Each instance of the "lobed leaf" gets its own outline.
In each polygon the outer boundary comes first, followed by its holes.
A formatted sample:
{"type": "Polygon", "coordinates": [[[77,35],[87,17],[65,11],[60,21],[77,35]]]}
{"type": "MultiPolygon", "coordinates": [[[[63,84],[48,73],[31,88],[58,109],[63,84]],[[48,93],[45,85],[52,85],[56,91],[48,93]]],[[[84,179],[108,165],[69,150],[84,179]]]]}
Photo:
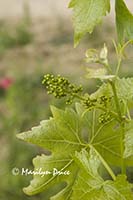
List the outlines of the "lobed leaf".
{"type": "Polygon", "coordinates": [[[88,143],[92,145],[107,162],[107,163],[112,164],[116,166],[120,166],[121,160],[121,150],[119,139],[120,141],[121,135],[121,129],[118,123],[113,119],[109,120],[108,122],[104,123],[103,124],[99,123],[99,118],[102,112],[94,109],[95,110],[89,111],[83,111],[82,109],[82,119],[84,122],[84,123],[83,127],[87,129],[86,130],[88,134],[88,143]]]}
{"type": "Polygon", "coordinates": [[[93,68],[87,68],[87,71],[86,78],[90,79],[94,78],[92,79],[108,80],[108,79],[111,80],[116,76],[112,75],[108,75],[107,73],[107,69],[106,69],[102,67],[102,68],[95,69],[93,68]]]}
{"type": "MultiPolygon", "coordinates": [[[[79,168],[76,164],[75,160],[72,159],[75,157],[75,151],[79,153],[82,149],[87,148],[88,153],[90,150],[90,144],[96,150],[102,159],[106,160],[107,163],[112,165],[119,166],[121,165],[121,160],[123,157],[121,154],[121,147],[120,140],[122,135],[121,128],[118,123],[115,119],[110,120],[104,124],[99,123],[99,117],[102,112],[96,109],[92,110],[85,110],[82,105],[76,103],[76,111],[69,108],[64,111],[51,106],[53,117],[48,120],[42,121],[38,127],[31,128],[32,130],[18,135],[18,138],[37,145],[41,147],[50,151],[52,155],[45,155],[39,156],[33,160],[33,162],[35,169],[42,168],[42,172],[47,170],[52,171],[54,167],[61,171],[66,170],[70,171],[70,176],[54,176],[54,177],[50,174],[46,176],[41,177],[35,174],[33,178],[29,187],[24,188],[25,193],[29,195],[36,194],[53,186],[57,184],[66,182],[66,187],[60,192],[52,198],[53,200],[60,199],[70,199],[72,193],[72,189],[79,174],[78,172],[79,168]]],[[[132,90],[133,86],[133,79],[116,79],[116,86],[118,94],[119,99],[124,99],[124,101],[132,102],[133,94],[132,90]]],[[[125,149],[124,156],[127,165],[132,165],[133,162],[131,158],[132,156],[132,127],[133,126],[129,127],[126,132],[124,141],[125,149]]],[[[113,93],[109,84],[104,84],[97,92],[93,94],[91,98],[97,98],[103,95],[111,97],[113,93]]],[[[98,195],[102,195],[101,190],[98,195]]],[[[93,164],[93,169],[96,170],[94,166],[93,164]]],[[[113,107],[110,108],[113,110],[113,107]]]]}
{"type": "MultiPolygon", "coordinates": [[[[121,78],[123,79],[117,78],[115,82],[115,84],[117,92],[118,97],[120,101],[121,104],[123,101],[126,107],[128,103],[129,106],[132,106],[133,104],[133,78],[121,78]]],[[[112,96],[113,98],[113,94],[111,86],[109,83],[104,83],[96,92],[91,95],[91,98],[98,98],[103,95],[104,95],[111,98],[112,96]]],[[[113,105],[111,105],[112,109],[115,109],[113,105]]],[[[122,108],[120,109],[123,109],[124,105],[120,107],[122,108]]]]}
{"type": "MultiPolygon", "coordinates": [[[[107,123],[102,124],[98,121],[101,111],[97,110],[93,111],[85,111],[80,104],[76,106],[76,112],[72,109],[67,109],[64,111],[51,106],[53,117],[48,120],[42,121],[38,127],[31,128],[32,130],[18,135],[18,138],[39,146],[50,151],[52,153],[49,155],[45,155],[37,156],[33,161],[35,171],[40,168],[44,171],[52,171],[54,167],[59,171],[63,172],[64,170],[70,171],[70,176],[60,175],[53,176],[53,174],[49,174],[42,177],[36,174],[28,187],[24,188],[24,192],[29,195],[34,195],[55,185],[61,183],[66,183],[66,187],[53,197],[52,196],[52,200],[66,199],[70,199],[75,181],[79,175],[79,168],[74,160],[75,156],[75,152],[79,152],[83,149],[87,149],[88,153],[90,150],[90,145],[94,147],[102,159],[106,160],[107,164],[112,164],[120,166],[122,157],[121,152],[121,147],[119,141],[121,136],[121,132],[120,128],[114,120],[112,120],[107,123]]],[[[96,172],[94,165],[92,171],[96,172]]],[[[90,162],[96,162],[93,160],[90,162]]]]}
{"type": "Polygon", "coordinates": [[[130,121],[129,124],[127,124],[125,136],[124,143],[125,141],[125,145],[124,158],[128,158],[133,160],[133,121],[130,121]]]}
{"type": "Polygon", "coordinates": [[[104,181],[100,176],[98,172],[99,167],[101,162],[100,163],[100,159],[96,153],[93,149],[91,149],[89,155],[86,150],[82,150],[80,153],[76,153],[76,159],[75,159],[80,168],[80,171],[76,182],[73,188],[72,200],[87,200],[85,199],[93,200],[97,200],[95,199],[102,200],[132,200],[133,196],[132,189],[133,188],[130,183],[126,180],[126,176],[125,175],[121,175],[117,176],[115,181],[104,181]]]}
{"type": "Polygon", "coordinates": [[[119,98],[123,99],[127,102],[132,103],[133,101],[133,78],[123,78],[121,79],[117,79],[116,86],[119,98]]]}
{"type": "Polygon", "coordinates": [[[116,9],[115,8],[116,12],[116,22],[118,37],[118,41],[119,39],[120,44],[122,44],[126,41],[124,40],[132,40],[133,38],[133,16],[132,14],[128,9],[124,1],[122,0],[118,0],[114,1],[116,2],[116,7],[115,5],[116,9]]]}
{"type": "Polygon", "coordinates": [[[88,32],[91,34],[94,28],[102,19],[110,10],[110,1],[108,0],[71,0],[69,6],[71,8],[73,8],[74,14],[73,18],[74,22],[75,34],[74,38],[74,42],[75,46],[77,46],[82,37],[88,32]]]}
{"type": "Polygon", "coordinates": [[[69,109],[65,111],[60,110],[54,107],[51,107],[54,118],[41,122],[40,126],[32,128],[32,130],[18,135],[18,138],[37,145],[46,149],[47,149],[53,153],[49,156],[43,155],[38,157],[33,160],[33,163],[35,167],[35,170],[40,168],[44,171],[50,171],[52,172],[55,167],[58,171],[62,171],[67,170],[71,172],[69,176],[53,176],[53,174],[50,174],[43,177],[35,175],[33,180],[31,182],[30,187],[24,188],[24,192],[29,195],[32,195],[40,192],[48,187],[52,186],[55,184],[62,182],[67,182],[67,186],[61,194],[62,196],[66,196],[71,190],[71,185],[73,181],[76,171],[76,167],[72,160],[72,156],[75,154],[75,150],[80,150],[83,146],[80,140],[80,128],[78,116],[73,110],[69,109]]]}
{"type": "MultiPolygon", "coordinates": [[[[123,78],[121,79],[117,79],[116,81],[116,85],[117,93],[119,100],[120,105],[121,103],[121,111],[125,116],[127,113],[127,106],[130,107],[132,107],[133,105],[133,78],[123,78]],[[122,107],[122,102],[124,103],[122,107]]],[[[133,124],[131,120],[130,122],[126,124],[125,129],[125,136],[124,143],[125,149],[124,154],[124,158],[127,159],[131,160],[132,163],[133,159],[133,124]]],[[[105,96],[111,97],[113,96],[112,91],[110,84],[103,84],[99,89],[98,91],[93,94],[92,94],[91,98],[97,98],[102,95],[107,95],[105,96]]],[[[115,110],[114,104],[112,103],[110,107],[110,109],[115,110]]]]}

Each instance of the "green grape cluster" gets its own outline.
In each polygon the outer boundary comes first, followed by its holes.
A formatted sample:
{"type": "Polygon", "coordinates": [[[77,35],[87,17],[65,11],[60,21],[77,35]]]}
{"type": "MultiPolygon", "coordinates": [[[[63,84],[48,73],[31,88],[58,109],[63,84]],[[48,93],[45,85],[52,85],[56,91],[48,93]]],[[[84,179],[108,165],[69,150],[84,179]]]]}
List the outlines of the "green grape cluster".
{"type": "Polygon", "coordinates": [[[45,75],[43,80],[42,82],[46,87],[48,95],[49,94],[53,94],[55,98],[58,98],[59,99],[63,97],[68,97],[66,102],[67,104],[71,104],[74,98],[77,94],[81,93],[83,89],[81,85],[79,86],[74,85],[76,84],[71,84],[68,79],[65,78],[59,75],[55,76],[50,74],[46,74],[48,75],[45,75]]]}
{"type": "Polygon", "coordinates": [[[88,108],[91,109],[95,107],[100,107],[98,106],[106,108],[109,104],[111,100],[111,97],[108,97],[104,96],[104,95],[96,99],[96,98],[91,99],[89,95],[85,95],[83,98],[82,102],[84,106],[88,109],[88,108]]]}
{"type": "Polygon", "coordinates": [[[97,100],[98,99],[90,99],[90,97],[89,96],[85,96],[83,100],[82,101],[83,105],[88,109],[90,109],[90,110],[96,106],[97,100]]]}
{"type": "Polygon", "coordinates": [[[99,123],[102,124],[106,123],[106,122],[110,121],[111,117],[110,113],[109,112],[106,112],[102,113],[99,117],[99,123]]]}
{"type": "Polygon", "coordinates": [[[111,101],[111,97],[108,97],[104,95],[103,95],[98,99],[98,103],[104,107],[107,107],[108,105],[111,101]]]}

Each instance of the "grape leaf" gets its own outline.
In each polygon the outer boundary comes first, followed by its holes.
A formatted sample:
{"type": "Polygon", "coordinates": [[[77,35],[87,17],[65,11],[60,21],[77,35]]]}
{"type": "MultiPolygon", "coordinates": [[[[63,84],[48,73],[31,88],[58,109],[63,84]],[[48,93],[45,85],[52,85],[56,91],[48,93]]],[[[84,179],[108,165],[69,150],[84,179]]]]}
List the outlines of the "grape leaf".
{"type": "MultiPolygon", "coordinates": [[[[132,101],[133,99],[133,78],[121,78],[123,79],[117,78],[115,81],[115,82],[117,93],[119,97],[120,98],[125,99],[127,101],[132,101]]],[[[111,96],[113,95],[111,85],[108,83],[104,83],[104,85],[103,83],[101,87],[99,87],[99,88],[96,92],[92,94],[92,96],[97,98],[103,94],[104,95],[111,96]]]]}
{"type": "MultiPolygon", "coordinates": [[[[103,158],[108,164],[112,164],[115,166],[120,166],[121,160],[122,157],[123,159],[123,155],[121,155],[121,147],[120,140],[122,136],[123,132],[123,131],[121,128],[121,127],[115,119],[112,119],[107,122],[103,123],[104,124],[99,123],[99,116],[100,118],[102,112],[98,110],[95,109],[90,111],[86,111],[81,104],[76,104],[76,109],[80,116],[82,116],[83,125],[83,129],[85,129],[88,134],[88,138],[86,135],[87,141],[87,142],[95,147],[95,148],[103,158]]],[[[125,159],[125,164],[128,166],[132,166],[133,162],[133,160],[126,158],[125,159]]],[[[124,147],[124,142],[123,145],[124,147]]]]}
{"type": "MultiPolygon", "coordinates": [[[[121,103],[121,100],[125,102],[125,109],[123,104],[123,106],[121,106],[121,111],[123,114],[127,114],[127,106],[132,107],[133,105],[133,78],[123,78],[121,79],[117,79],[115,83],[116,83],[117,94],[120,101],[119,103],[121,103]]],[[[124,158],[127,158],[133,161],[133,124],[131,120],[130,122],[126,124],[125,131],[125,137],[124,141],[125,145],[124,158]]],[[[109,97],[113,96],[112,90],[110,84],[106,83],[108,84],[103,84],[92,96],[91,98],[97,98],[101,96],[102,95],[106,95],[109,97]]],[[[116,111],[116,108],[115,108],[113,103],[112,103],[109,109],[116,111]]]]}
{"type": "Polygon", "coordinates": [[[86,63],[95,63],[99,61],[99,57],[98,52],[96,49],[88,49],[86,52],[85,56],[87,57],[85,59],[86,63]]]}
{"type": "MultiPolygon", "coordinates": [[[[123,112],[123,116],[125,113],[124,113],[125,108],[123,107],[127,107],[127,105],[131,107],[133,104],[133,78],[121,78],[123,79],[118,78],[115,80],[115,84],[117,92],[118,97],[120,102],[119,102],[121,105],[121,111],[123,112]]],[[[111,101],[110,108],[115,111],[116,111],[115,104],[114,102],[112,89],[110,84],[109,83],[105,83],[100,87],[99,88],[96,92],[91,95],[91,98],[94,99],[94,98],[98,98],[103,95],[108,96],[106,97],[112,98],[112,103],[111,101]]]]}
{"type": "Polygon", "coordinates": [[[107,70],[106,69],[102,67],[102,68],[95,69],[93,68],[89,68],[85,69],[87,70],[86,78],[90,79],[94,78],[92,79],[96,79],[105,80],[110,79],[110,80],[114,78],[116,76],[112,75],[108,75],[107,72],[107,70]]]}
{"type": "Polygon", "coordinates": [[[132,200],[133,198],[133,194],[131,190],[132,188],[131,184],[127,182],[126,177],[125,175],[120,175],[115,178],[117,179],[113,181],[109,180],[110,181],[104,181],[99,174],[98,169],[99,171],[100,162],[101,164],[100,159],[93,148],[91,148],[89,155],[86,150],[82,150],[79,154],[78,151],[75,156],[75,159],[80,168],[80,171],[77,179],[75,184],[73,188],[72,200],[87,200],[85,199],[94,200],[98,199],[101,200],[132,200]]]}
{"type": "Polygon", "coordinates": [[[122,0],[118,0],[114,1],[116,2],[116,23],[118,35],[118,39],[121,44],[123,44],[125,41],[125,39],[129,40],[133,39],[133,16],[132,14],[128,9],[124,1],[122,0]]]}
{"type": "Polygon", "coordinates": [[[47,175],[42,176],[42,175],[35,174],[34,177],[29,186],[24,188],[23,190],[26,194],[31,195],[33,195],[41,192],[45,189],[46,191],[49,187],[50,188],[52,189],[55,185],[60,183],[60,184],[65,182],[67,185],[63,190],[56,195],[51,198],[59,200],[60,198],[67,199],[70,195],[72,191],[72,187],[74,183],[75,176],[77,175],[77,166],[73,163],[72,159],[68,159],[58,156],[59,157],[52,155],[53,156],[40,155],[42,156],[37,156],[37,157],[33,159],[34,169],[34,171],[39,171],[41,168],[41,172],[43,172],[47,175]],[[68,175],[57,175],[57,174],[59,171],[64,173],[68,173],[68,175]]]}
{"type": "Polygon", "coordinates": [[[21,134],[18,135],[18,138],[25,140],[34,144],[36,144],[52,152],[51,156],[47,156],[43,155],[34,159],[33,162],[35,169],[42,168],[42,171],[53,171],[53,168],[57,168],[60,171],[64,170],[68,170],[71,172],[69,176],[59,176],[54,176],[54,178],[52,174],[42,177],[35,175],[33,181],[31,181],[31,185],[29,187],[25,188],[24,187],[24,192],[29,195],[32,195],[40,192],[44,189],[47,189],[47,185],[50,186],[58,182],[63,182],[63,181],[67,182],[67,177],[68,179],[68,185],[62,194],[63,196],[67,195],[67,190],[69,194],[69,192],[68,187],[71,191],[71,179],[73,182],[73,177],[75,176],[76,168],[72,161],[72,157],[75,153],[75,150],[80,150],[83,146],[83,145],[80,139],[80,120],[78,119],[78,115],[72,110],[67,108],[65,112],[54,107],[51,107],[54,118],[49,119],[51,120],[42,121],[39,127],[34,127],[31,131],[21,134]]]}
{"type": "Polygon", "coordinates": [[[108,49],[105,43],[104,44],[104,45],[100,52],[99,52],[95,49],[88,49],[85,54],[86,57],[85,60],[87,63],[97,63],[101,64],[105,67],[107,68],[108,66],[108,49]]]}
{"type": "Polygon", "coordinates": [[[124,78],[120,79],[117,79],[116,84],[117,91],[119,98],[123,99],[127,102],[132,103],[133,101],[133,78],[124,78]]]}
{"type": "Polygon", "coordinates": [[[114,120],[108,122],[104,124],[100,124],[98,119],[100,115],[101,111],[88,111],[84,113],[84,109],[81,109],[82,114],[79,114],[79,108],[77,108],[78,111],[76,112],[72,109],[66,109],[65,111],[52,107],[53,118],[41,122],[40,126],[32,128],[32,130],[18,135],[18,138],[37,145],[46,149],[50,151],[52,155],[45,155],[39,156],[32,161],[35,167],[35,171],[40,168],[44,171],[53,171],[53,168],[55,168],[59,171],[64,172],[62,171],[66,170],[70,172],[70,176],[60,175],[54,176],[51,174],[46,175],[42,177],[38,175],[34,175],[33,179],[28,187],[24,188],[24,192],[29,195],[36,194],[51,187],[56,184],[66,182],[67,186],[59,193],[56,196],[52,197],[54,200],[58,199],[68,199],[72,192],[72,187],[78,174],[77,175],[78,168],[73,160],[74,154],[75,156],[75,151],[80,152],[84,148],[88,148],[90,144],[96,149],[99,154],[104,159],[109,163],[120,166],[121,160],[120,145],[119,141],[121,136],[121,131],[114,120]],[[84,130],[86,133],[87,139],[84,138],[84,130]]]}
{"type": "Polygon", "coordinates": [[[131,121],[127,124],[125,136],[124,142],[125,140],[125,145],[124,158],[129,158],[133,160],[133,121],[131,121]]]}
{"type": "Polygon", "coordinates": [[[69,6],[69,8],[73,8],[74,14],[73,21],[74,19],[74,25],[75,31],[74,42],[75,46],[77,46],[82,37],[88,32],[91,33],[96,25],[101,21],[102,17],[106,15],[106,13],[110,11],[110,1],[108,0],[81,0],[71,0],[69,6]]]}

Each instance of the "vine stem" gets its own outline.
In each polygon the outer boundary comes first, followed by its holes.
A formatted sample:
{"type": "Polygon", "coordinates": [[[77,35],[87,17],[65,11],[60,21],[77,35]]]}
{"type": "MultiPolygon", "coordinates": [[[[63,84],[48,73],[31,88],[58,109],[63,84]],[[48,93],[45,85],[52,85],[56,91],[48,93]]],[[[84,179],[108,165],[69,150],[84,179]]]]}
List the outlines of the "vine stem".
{"type": "Polygon", "coordinates": [[[121,112],[120,106],[119,104],[119,100],[117,94],[117,92],[115,84],[116,79],[113,81],[109,81],[110,85],[111,85],[114,96],[114,100],[115,100],[116,107],[118,114],[119,118],[122,131],[121,136],[120,144],[121,150],[121,168],[122,174],[125,174],[126,171],[123,157],[124,149],[123,141],[124,139],[124,125],[123,118],[121,112]]]}
{"type": "Polygon", "coordinates": [[[122,121],[122,116],[120,107],[118,98],[115,84],[115,81],[109,80],[110,85],[111,85],[114,96],[114,98],[116,105],[117,110],[120,121],[122,121]]]}
{"type": "Polygon", "coordinates": [[[110,175],[115,182],[116,178],[116,177],[114,173],[108,164],[99,153],[92,145],[89,145],[91,149],[92,148],[98,156],[103,165],[110,175]]]}
{"type": "Polygon", "coordinates": [[[118,59],[118,63],[115,75],[117,76],[118,75],[121,64],[122,61],[121,54],[118,59]]]}
{"type": "Polygon", "coordinates": [[[132,39],[128,41],[122,46],[121,50],[122,54],[124,50],[128,45],[133,43],[133,40],[132,39]]]}
{"type": "Polygon", "coordinates": [[[130,40],[128,41],[121,47],[120,52],[118,49],[114,41],[113,42],[117,55],[118,59],[118,63],[115,75],[117,76],[119,72],[120,66],[122,61],[122,57],[125,49],[128,45],[133,43],[133,40],[130,40]]]}

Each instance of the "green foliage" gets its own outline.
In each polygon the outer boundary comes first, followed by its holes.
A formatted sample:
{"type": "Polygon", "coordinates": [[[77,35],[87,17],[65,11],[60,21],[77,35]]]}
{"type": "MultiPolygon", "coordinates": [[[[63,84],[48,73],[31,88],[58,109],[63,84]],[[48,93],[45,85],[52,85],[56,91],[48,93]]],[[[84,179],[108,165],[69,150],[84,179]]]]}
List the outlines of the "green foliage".
{"type": "MultiPolygon", "coordinates": [[[[50,151],[50,155],[43,155],[36,157],[33,161],[35,172],[40,168],[44,171],[50,171],[51,173],[42,177],[36,174],[28,187],[24,188],[24,192],[29,195],[33,195],[42,192],[43,190],[47,191],[49,187],[53,188],[54,186],[65,182],[66,186],[61,191],[50,199],[84,199],[91,198],[92,200],[96,197],[100,196],[101,199],[110,199],[110,195],[112,194],[114,200],[121,199],[131,200],[133,197],[131,190],[131,185],[126,179],[125,169],[129,166],[133,166],[133,153],[132,149],[133,145],[132,136],[132,122],[129,109],[132,105],[133,91],[132,93],[133,83],[132,78],[122,79],[110,74],[111,67],[110,69],[108,62],[103,62],[101,67],[106,69],[108,78],[104,82],[97,91],[90,95],[83,92],[80,87],[77,91],[77,86],[73,85],[67,79],[60,76],[46,75],[44,77],[43,84],[45,84],[49,94],[52,94],[56,97],[60,98],[69,96],[70,99],[76,97],[80,102],[76,104],[75,109],[68,108],[64,111],[55,107],[51,107],[53,116],[48,120],[42,121],[39,126],[31,129],[31,131],[25,132],[17,136],[18,138],[39,146],[50,151]],[[103,173],[98,172],[101,165],[109,174],[113,180],[105,180],[103,173]],[[121,168],[122,174],[116,176],[114,172],[112,171],[111,166],[121,168]],[[71,174],[68,175],[53,175],[52,172],[55,168],[62,173],[67,171],[71,174]],[[84,192],[82,188],[86,188],[84,192]]],[[[107,51],[105,47],[102,50],[102,58],[107,59],[107,51]]],[[[91,53],[91,62],[97,63],[97,59],[91,53]]],[[[89,58],[90,53],[86,54],[89,58]]],[[[90,78],[99,78],[94,76],[90,78]]]]}
{"type": "Polygon", "coordinates": [[[116,10],[116,23],[118,35],[119,42],[122,44],[124,43],[126,39],[130,40],[133,39],[133,16],[130,12],[126,6],[125,2],[122,0],[116,0],[116,6],[115,4],[116,10]]]}
{"type": "Polygon", "coordinates": [[[77,46],[82,37],[87,33],[87,32],[92,33],[93,30],[96,25],[101,21],[102,17],[106,15],[107,11],[108,13],[110,9],[110,4],[109,0],[93,0],[95,1],[87,0],[81,0],[83,1],[77,0],[72,0],[69,5],[70,8],[73,8],[74,12],[74,15],[73,20],[74,18],[75,35],[74,40],[75,46],[77,46]]]}
{"type": "Polygon", "coordinates": [[[33,40],[33,35],[29,29],[29,27],[25,24],[19,24],[16,28],[16,44],[22,46],[23,46],[32,42],[33,40]]]}
{"type": "MultiPolygon", "coordinates": [[[[109,12],[110,12],[110,0],[92,0],[94,1],[88,0],[81,0],[83,1],[77,0],[71,0],[69,6],[69,7],[73,9],[74,15],[73,13],[74,28],[75,32],[74,37],[74,42],[75,46],[77,46],[82,37],[87,33],[92,33],[94,28],[97,24],[101,22],[102,18],[109,12]]],[[[133,39],[133,16],[129,10],[128,9],[124,1],[125,0],[116,0],[115,2],[116,22],[118,37],[120,44],[124,44],[125,40],[133,39]]]]}
{"type": "MultiPolygon", "coordinates": [[[[31,130],[17,135],[18,138],[48,150],[49,154],[43,154],[33,159],[34,171],[41,169],[44,173],[48,170],[48,174],[34,174],[33,179],[28,187],[24,188],[24,192],[29,195],[33,195],[51,189],[55,186],[64,184],[64,187],[55,195],[51,197],[51,200],[84,200],[88,199],[93,200],[97,199],[102,200],[133,200],[133,184],[128,181],[126,171],[128,167],[133,167],[133,123],[131,110],[133,106],[133,78],[124,78],[120,79],[118,75],[124,53],[125,48],[131,41],[123,44],[125,37],[132,40],[132,32],[129,27],[132,22],[132,16],[125,5],[124,1],[116,1],[116,9],[119,45],[114,44],[118,61],[117,65],[114,72],[108,58],[108,50],[105,44],[99,53],[96,49],[91,49],[86,51],[87,73],[87,78],[92,79],[100,79],[101,84],[95,92],[91,94],[85,93],[81,86],[77,86],[65,78],[60,75],[56,76],[48,74],[44,76],[43,84],[45,85],[48,93],[59,99],[64,98],[68,98],[66,103],[72,103],[75,98],[77,102],[73,108],[68,107],[64,110],[51,106],[52,116],[47,120],[41,121],[40,125],[32,128],[31,130]],[[126,19],[122,19],[120,11],[123,11],[126,15],[126,19]],[[114,169],[116,167],[120,169],[118,174],[114,169]],[[105,171],[109,174],[108,179],[105,175],[105,171]],[[56,174],[53,172],[56,168],[56,174]],[[125,27],[125,32],[123,31],[125,27]]],[[[110,6],[110,1],[102,1],[72,0],[69,5],[74,11],[75,35],[75,45],[77,45],[82,37],[87,32],[92,32],[94,27],[109,10],[110,6]]]]}
{"type": "MultiPolygon", "coordinates": [[[[35,175],[33,180],[28,188],[24,188],[24,190],[28,195],[32,195],[42,191],[58,183],[63,182],[67,182],[67,187],[53,199],[60,199],[59,198],[67,199],[70,194],[73,190],[72,198],[75,199],[75,185],[73,184],[79,175],[77,172],[79,170],[76,166],[75,159],[75,151],[81,152],[85,150],[90,154],[92,147],[103,165],[109,173],[111,169],[107,167],[109,163],[110,164],[116,166],[121,166],[121,159],[123,159],[123,155],[121,153],[121,145],[125,146],[119,142],[121,140],[122,130],[117,121],[112,119],[107,122],[102,123],[98,121],[101,115],[102,111],[97,110],[87,111],[80,105],[82,104],[77,104],[76,108],[77,112],[70,109],[66,109],[65,111],[52,107],[53,118],[50,118],[50,120],[42,121],[39,127],[34,127],[32,130],[18,135],[18,138],[37,145],[44,148],[48,149],[52,153],[50,156],[42,155],[35,158],[33,162],[36,170],[40,167],[44,171],[48,170],[52,171],[55,166],[60,171],[68,170],[72,173],[68,177],[64,176],[52,176],[52,175],[41,177],[35,175]],[[86,134],[87,136],[85,140],[83,136],[85,126],[86,128],[86,134]]],[[[133,162],[125,158],[125,162],[127,166],[133,164],[133,162]]],[[[113,178],[116,175],[112,175],[113,178]]]]}
{"type": "MultiPolygon", "coordinates": [[[[34,123],[38,118],[42,118],[43,115],[44,117],[44,113],[42,113],[42,106],[45,106],[45,101],[43,101],[43,97],[41,94],[41,93],[43,89],[41,85],[40,86],[41,78],[41,77],[39,73],[36,74],[38,74],[37,77],[34,73],[32,76],[32,79],[29,83],[29,76],[21,76],[21,78],[18,78],[14,84],[12,86],[8,92],[6,96],[6,101],[8,108],[10,111],[9,115],[7,117],[6,115],[7,121],[7,125],[5,126],[12,126],[12,128],[17,127],[15,128],[20,130],[27,127],[27,128],[33,125],[33,121],[34,123]],[[37,107],[34,105],[39,104],[37,107]],[[10,124],[9,122],[10,120],[10,124]]],[[[48,114],[48,109],[45,109],[45,113],[48,114]]]]}
{"type": "Polygon", "coordinates": [[[127,130],[125,134],[125,145],[124,158],[130,158],[132,161],[133,157],[133,122],[131,121],[128,125],[127,130]]]}
{"type": "Polygon", "coordinates": [[[5,49],[6,48],[11,48],[16,43],[15,40],[14,36],[12,35],[4,24],[1,24],[0,35],[0,49],[1,51],[5,49]]]}
{"type": "Polygon", "coordinates": [[[23,46],[32,42],[33,40],[33,35],[30,30],[30,25],[26,23],[24,22],[26,21],[21,20],[18,25],[11,27],[13,26],[8,25],[4,22],[1,22],[0,33],[0,51],[2,52],[7,49],[9,48],[13,48],[19,46],[23,46]]]}
{"type": "MultiPolygon", "coordinates": [[[[1,168],[0,173],[0,178],[2,181],[0,185],[0,199],[6,200],[7,199],[12,200],[16,199],[23,200],[29,200],[29,197],[25,195],[21,189],[25,185],[25,181],[30,181],[30,176],[12,176],[12,168],[17,167],[20,169],[27,166],[32,168],[31,157],[33,157],[40,152],[39,148],[37,146],[36,148],[31,145],[25,144],[16,139],[16,133],[21,131],[24,129],[28,129],[36,123],[43,119],[43,117],[49,115],[49,108],[42,110],[42,107],[46,107],[47,101],[43,94],[44,93],[44,89],[40,83],[42,79],[42,73],[36,72],[37,73],[32,73],[32,77],[25,74],[25,75],[20,74],[20,76],[13,80],[12,84],[5,93],[0,99],[0,141],[1,141],[0,145],[2,146],[1,153],[0,164],[1,168]]],[[[42,195],[38,195],[40,196],[33,197],[34,200],[40,199],[42,195]]]]}
{"type": "Polygon", "coordinates": [[[84,200],[89,199],[93,200],[97,199],[101,200],[106,199],[112,200],[110,199],[123,200],[121,199],[131,200],[133,196],[131,192],[131,185],[126,181],[126,177],[124,175],[120,175],[116,177],[115,181],[111,181],[111,180],[104,181],[99,174],[98,170],[101,163],[99,158],[97,154],[93,148],[91,148],[90,153],[89,155],[87,151],[83,150],[79,153],[76,153],[76,161],[80,168],[80,171],[74,187],[74,190],[73,195],[71,199],[73,200],[77,199],[78,200],[82,199],[84,200]]]}

